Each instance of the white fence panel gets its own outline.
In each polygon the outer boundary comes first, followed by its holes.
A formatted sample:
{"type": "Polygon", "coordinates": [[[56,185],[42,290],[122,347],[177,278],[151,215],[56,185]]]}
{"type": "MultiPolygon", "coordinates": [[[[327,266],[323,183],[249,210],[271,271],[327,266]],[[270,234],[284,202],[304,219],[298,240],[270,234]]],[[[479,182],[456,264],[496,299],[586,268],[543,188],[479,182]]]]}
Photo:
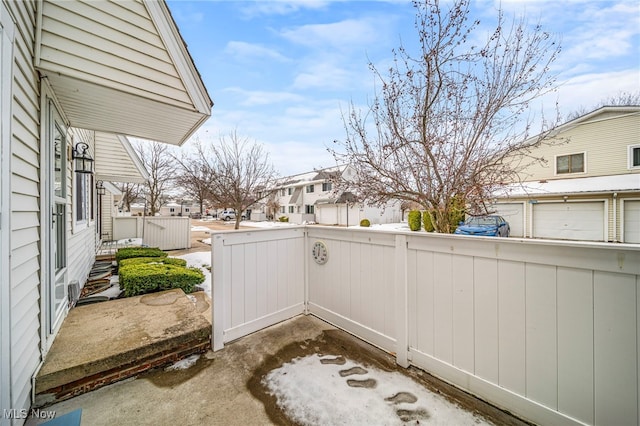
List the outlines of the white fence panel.
{"type": "Polygon", "coordinates": [[[189,248],[191,247],[191,222],[189,217],[144,217],[143,243],[151,247],[158,247],[162,250],[171,250],[189,248]]]}
{"type": "Polygon", "coordinates": [[[286,229],[220,232],[212,234],[213,266],[213,350],[221,349],[225,343],[304,312],[305,308],[305,227],[292,227],[286,229]]]}
{"type": "Polygon", "coordinates": [[[513,412],[539,424],[637,424],[639,419],[638,334],[640,249],[621,245],[472,238],[418,234],[408,236],[408,318],[409,358],[413,364],[513,412]]]}
{"type": "Polygon", "coordinates": [[[191,247],[191,222],[189,217],[165,217],[157,216],[153,217],[149,216],[144,217],[132,216],[127,217],[113,217],[114,241],[131,238],[142,238],[143,244],[152,247],[157,247],[163,250],[171,250],[189,248],[191,247]]]}
{"type": "Polygon", "coordinates": [[[394,305],[395,295],[394,271],[395,265],[395,234],[387,233],[312,226],[308,228],[308,243],[310,247],[318,240],[327,245],[329,261],[322,265],[315,263],[312,259],[308,261],[309,274],[308,281],[309,302],[308,306],[310,312],[388,351],[395,351],[396,322],[394,305]]]}
{"type": "Polygon", "coordinates": [[[528,420],[541,424],[640,424],[640,246],[599,243],[487,238],[404,232],[387,232],[314,226],[214,234],[214,350],[233,339],[306,311],[394,354],[399,365],[413,364],[528,420]],[[328,262],[318,265],[311,256],[311,246],[321,240],[328,249],[328,262]]]}
{"type": "Polygon", "coordinates": [[[116,241],[131,238],[138,238],[142,236],[142,218],[131,216],[120,216],[112,218],[113,238],[116,241]]]}

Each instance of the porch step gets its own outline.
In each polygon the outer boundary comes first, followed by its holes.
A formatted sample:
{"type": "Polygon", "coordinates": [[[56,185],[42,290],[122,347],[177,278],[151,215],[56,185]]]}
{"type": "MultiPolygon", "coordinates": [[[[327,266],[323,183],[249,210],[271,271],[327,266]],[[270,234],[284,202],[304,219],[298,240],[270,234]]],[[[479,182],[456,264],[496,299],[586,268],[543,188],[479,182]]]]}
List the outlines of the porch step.
{"type": "Polygon", "coordinates": [[[209,350],[211,341],[210,302],[203,292],[195,294],[197,302],[191,297],[187,297],[181,289],[175,289],[162,292],[76,307],[69,312],[35,380],[36,401],[33,407],[42,407],[139,374],[147,370],[169,364],[193,354],[209,350]]]}

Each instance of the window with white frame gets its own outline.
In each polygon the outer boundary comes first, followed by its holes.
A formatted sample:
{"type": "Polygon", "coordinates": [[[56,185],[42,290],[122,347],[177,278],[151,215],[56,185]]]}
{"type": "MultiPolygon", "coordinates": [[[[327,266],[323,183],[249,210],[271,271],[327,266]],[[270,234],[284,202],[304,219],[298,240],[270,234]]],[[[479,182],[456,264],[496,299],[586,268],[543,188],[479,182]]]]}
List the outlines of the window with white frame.
{"type": "Polygon", "coordinates": [[[314,205],[305,205],[305,213],[308,214],[314,214],[314,205]]]}
{"type": "Polygon", "coordinates": [[[629,146],[628,159],[628,165],[629,169],[636,169],[640,168],[640,144],[636,145],[633,145],[629,146]]]}
{"type": "Polygon", "coordinates": [[[560,155],[556,157],[556,174],[584,173],[585,169],[585,153],[583,152],[581,153],[570,154],[564,155],[560,155]]]}
{"type": "Polygon", "coordinates": [[[174,207],[170,207],[169,210],[170,213],[175,213],[175,209],[174,207]]]}
{"type": "Polygon", "coordinates": [[[294,206],[289,206],[289,213],[294,213],[294,206]]]}
{"type": "Polygon", "coordinates": [[[313,193],[315,189],[315,185],[308,185],[306,188],[306,193],[313,193]]]}
{"type": "Polygon", "coordinates": [[[283,196],[285,196],[285,189],[281,189],[280,191],[280,195],[283,196]]]}
{"type": "Polygon", "coordinates": [[[75,173],[75,208],[76,217],[75,215],[76,224],[86,223],[88,220],[92,220],[94,217],[93,200],[93,175],[85,173],[75,173]]]}
{"type": "Polygon", "coordinates": [[[332,188],[332,183],[330,182],[326,182],[322,183],[322,191],[326,192],[331,190],[332,188]]]}
{"type": "Polygon", "coordinates": [[[293,191],[293,188],[291,187],[289,187],[287,191],[288,195],[292,195],[293,191]]]}
{"type": "Polygon", "coordinates": [[[284,214],[286,212],[285,210],[285,206],[281,206],[280,208],[280,212],[284,214]]]}

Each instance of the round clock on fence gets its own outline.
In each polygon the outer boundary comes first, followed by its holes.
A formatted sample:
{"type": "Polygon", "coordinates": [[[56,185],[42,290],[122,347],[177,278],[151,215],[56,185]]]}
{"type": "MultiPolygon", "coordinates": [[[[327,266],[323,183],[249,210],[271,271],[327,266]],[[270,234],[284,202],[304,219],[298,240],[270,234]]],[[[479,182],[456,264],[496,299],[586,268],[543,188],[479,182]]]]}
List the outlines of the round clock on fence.
{"type": "Polygon", "coordinates": [[[328,250],[325,244],[321,241],[316,241],[312,247],[312,254],[314,261],[318,264],[325,264],[328,260],[328,250]]]}

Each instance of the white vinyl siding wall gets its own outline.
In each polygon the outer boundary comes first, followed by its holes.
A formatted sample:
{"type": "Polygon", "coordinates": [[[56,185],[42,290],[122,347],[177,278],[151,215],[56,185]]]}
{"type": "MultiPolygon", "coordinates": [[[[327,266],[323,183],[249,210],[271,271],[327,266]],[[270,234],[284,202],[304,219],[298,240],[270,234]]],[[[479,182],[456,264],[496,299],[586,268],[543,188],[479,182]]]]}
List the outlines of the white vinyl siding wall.
{"type": "Polygon", "coordinates": [[[164,97],[163,101],[188,109],[192,108],[191,101],[172,61],[143,3],[139,1],[118,2],[101,1],[80,3],[74,2],[44,2],[43,19],[43,28],[48,29],[42,35],[42,49],[40,57],[40,67],[52,70],[58,68],[86,80],[105,85],[144,97],[160,98],[164,97]],[[84,52],[80,57],[77,52],[84,52]]]}
{"type": "Polygon", "coordinates": [[[39,82],[33,64],[36,11],[36,2],[9,2],[4,3],[16,21],[14,52],[14,70],[11,133],[11,181],[10,202],[11,206],[10,263],[11,372],[11,408],[26,409],[30,406],[31,378],[40,361],[40,294],[39,289],[41,277],[40,252],[41,248],[40,233],[40,180],[39,133],[40,119],[39,82]]]}
{"type": "MultiPolygon", "coordinates": [[[[75,186],[71,181],[77,179],[79,175],[74,172],[71,166],[68,171],[69,180],[68,178],[69,185],[67,191],[70,208],[68,210],[72,212],[69,216],[70,221],[67,227],[67,273],[68,281],[74,280],[78,280],[80,285],[84,285],[93,262],[97,244],[96,240],[95,219],[97,214],[95,197],[95,181],[93,181],[93,186],[87,189],[92,193],[91,200],[94,206],[87,209],[85,220],[79,225],[76,219],[76,210],[77,206],[76,199],[77,194],[75,186]],[[91,210],[93,208],[93,219],[91,216],[91,210]]],[[[89,144],[89,155],[95,159],[94,140],[94,132],[86,130],[71,128],[73,146],[80,141],[89,144]]],[[[91,179],[88,180],[90,186],[91,179]]]]}
{"type": "MultiPolygon", "coordinates": [[[[534,181],[553,178],[555,173],[555,157],[560,155],[585,152],[585,173],[579,173],[580,177],[602,176],[609,175],[626,174],[630,172],[628,168],[628,158],[629,146],[640,140],[640,128],[637,114],[621,113],[619,117],[614,117],[604,114],[594,117],[593,121],[581,124],[560,134],[559,138],[567,140],[548,146],[542,146],[534,152],[534,156],[542,156],[548,160],[547,165],[533,165],[527,168],[526,175],[522,176],[524,181],[534,181]]],[[[556,178],[563,178],[572,177],[572,174],[558,174],[556,178]]],[[[640,173],[640,170],[635,170],[634,173],[640,173]]]]}

